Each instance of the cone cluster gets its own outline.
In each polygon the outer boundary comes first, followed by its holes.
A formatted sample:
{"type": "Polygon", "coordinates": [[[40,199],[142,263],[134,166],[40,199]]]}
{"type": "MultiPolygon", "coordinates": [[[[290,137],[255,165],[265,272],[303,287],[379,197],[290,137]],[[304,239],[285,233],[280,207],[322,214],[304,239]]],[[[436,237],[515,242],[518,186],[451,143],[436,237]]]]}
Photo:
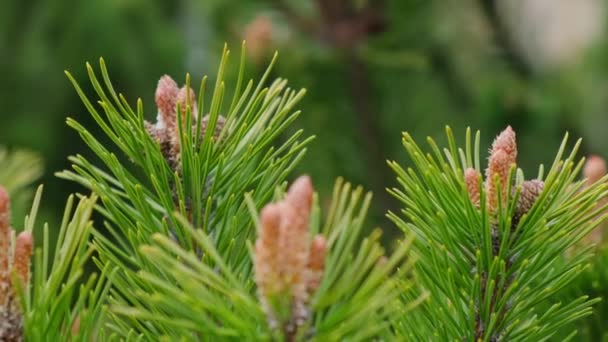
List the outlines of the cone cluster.
{"type": "Polygon", "coordinates": [[[509,189],[507,189],[509,181],[510,169],[516,166],[517,149],[515,133],[509,125],[505,130],[498,135],[494,141],[491,149],[488,161],[488,166],[486,170],[486,181],[485,185],[486,191],[487,208],[491,213],[495,213],[498,209],[500,197],[502,207],[505,207],[508,196],[509,189]]]}
{"type": "MultiPolygon", "coordinates": [[[[192,88],[186,85],[180,88],[174,80],[168,75],[164,75],[159,80],[155,94],[155,101],[158,109],[157,120],[155,124],[145,121],[145,128],[148,133],[154,140],[160,144],[162,154],[172,168],[177,171],[180,167],[181,142],[178,125],[178,107],[181,114],[182,132],[186,132],[187,115],[190,115],[191,128],[195,137],[197,124],[198,108],[195,93],[192,88]]],[[[214,129],[213,139],[217,141],[225,124],[225,118],[220,115],[214,129]]],[[[206,114],[201,120],[199,135],[200,139],[205,135],[210,117],[206,114]]]]}
{"type": "MultiPolygon", "coordinates": [[[[507,200],[510,193],[514,193],[515,187],[509,188],[509,184],[515,184],[509,179],[511,172],[511,168],[516,168],[517,149],[516,140],[516,134],[512,128],[509,126],[496,137],[489,152],[488,166],[485,172],[486,178],[483,184],[486,196],[486,206],[491,216],[496,216],[500,205],[505,209],[507,205],[507,200]]],[[[544,186],[544,182],[540,180],[535,179],[526,181],[521,184],[521,189],[512,223],[516,224],[523,215],[529,211],[542,191],[544,186]]],[[[480,180],[481,176],[480,172],[472,168],[467,168],[464,173],[464,180],[469,197],[474,205],[479,209],[480,201],[480,180]]]]}
{"type": "Polygon", "coordinates": [[[23,320],[17,296],[17,285],[13,282],[16,280],[20,282],[19,286],[24,289],[28,286],[30,275],[30,260],[32,255],[33,239],[31,232],[22,232],[18,235],[13,243],[11,243],[14,231],[10,226],[10,199],[5,189],[0,186],[0,341],[22,341],[23,320]]]}
{"type": "Polygon", "coordinates": [[[255,279],[258,289],[258,294],[270,325],[273,329],[282,328],[287,336],[295,336],[298,327],[303,325],[309,318],[308,302],[319,286],[323,277],[327,247],[326,239],[319,234],[311,240],[309,230],[313,191],[310,177],[304,176],[297,179],[291,186],[284,200],[266,205],[261,211],[259,236],[256,242],[254,259],[255,279]]]}
{"type": "MultiPolygon", "coordinates": [[[[517,153],[516,134],[510,125],[496,137],[489,152],[488,166],[485,172],[485,180],[482,185],[480,172],[472,168],[465,169],[464,179],[469,198],[476,207],[480,208],[481,188],[484,188],[486,208],[490,216],[492,252],[494,256],[500,255],[501,242],[504,237],[501,233],[498,222],[500,213],[507,210],[509,197],[516,193],[517,189],[514,181],[511,177],[511,170],[517,167],[516,161],[517,153]]],[[[531,209],[543,190],[544,182],[537,179],[521,182],[519,195],[511,221],[510,232],[516,234],[510,238],[518,239],[517,227],[522,217],[531,209]]],[[[498,286],[487,298],[486,288],[489,280],[486,271],[480,274],[482,301],[489,301],[491,310],[497,305],[498,286]]],[[[477,311],[475,321],[475,340],[482,340],[486,329],[477,311]]],[[[502,283],[502,294],[511,285],[511,278],[502,283]]],[[[507,309],[506,305],[497,317],[499,321],[503,319],[507,309]]],[[[509,259],[504,266],[508,269],[512,266],[509,259]]],[[[501,279],[491,279],[494,283],[499,284],[501,279]]]]}

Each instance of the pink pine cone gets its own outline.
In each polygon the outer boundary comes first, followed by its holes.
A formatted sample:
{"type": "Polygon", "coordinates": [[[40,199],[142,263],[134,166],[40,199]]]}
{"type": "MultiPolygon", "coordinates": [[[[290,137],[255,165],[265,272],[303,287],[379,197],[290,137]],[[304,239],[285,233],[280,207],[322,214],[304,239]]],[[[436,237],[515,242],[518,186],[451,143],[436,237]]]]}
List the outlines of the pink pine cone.
{"type": "Polygon", "coordinates": [[[295,327],[304,324],[309,317],[308,300],[318,287],[322,279],[327,251],[327,244],[323,236],[317,236],[310,242],[310,219],[314,189],[309,176],[303,176],[294,181],[283,200],[278,202],[266,205],[261,212],[260,223],[260,230],[256,241],[254,261],[255,280],[258,287],[258,293],[269,322],[271,326],[276,327],[278,323],[287,323],[295,327]],[[290,312],[289,322],[277,322],[276,318],[285,319],[277,316],[270,304],[273,296],[280,296],[289,300],[290,304],[289,308],[290,312]]]}
{"type": "Polygon", "coordinates": [[[177,84],[169,75],[163,75],[159,80],[155,95],[155,99],[159,114],[158,121],[170,131],[175,129],[177,96],[179,91],[177,84]]]}
{"type": "Polygon", "coordinates": [[[509,179],[510,169],[512,165],[516,165],[517,150],[515,133],[509,125],[505,130],[498,135],[494,141],[491,149],[488,164],[486,171],[486,185],[487,203],[488,209],[491,213],[495,213],[498,209],[498,194],[496,190],[497,185],[495,181],[499,181],[500,187],[500,193],[502,205],[505,206],[508,193],[507,187],[509,179]]]}

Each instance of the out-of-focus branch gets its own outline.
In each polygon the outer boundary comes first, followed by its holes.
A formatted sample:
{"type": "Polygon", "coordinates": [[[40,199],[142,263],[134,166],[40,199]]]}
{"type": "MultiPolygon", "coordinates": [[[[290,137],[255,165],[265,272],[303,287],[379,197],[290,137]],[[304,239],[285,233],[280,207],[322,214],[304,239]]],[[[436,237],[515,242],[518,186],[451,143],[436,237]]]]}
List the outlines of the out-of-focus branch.
{"type": "Polygon", "coordinates": [[[453,102],[461,108],[467,108],[471,105],[473,97],[470,93],[465,82],[459,74],[449,57],[447,49],[441,46],[434,46],[429,49],[428,54],[429,62],[435,75],[441,80],[443,86],[453,102]]]}
{"type": "Polygon", "coordinates": [[[299,14],[295,11],[283,0],[271,0],[271,1],[275,8],[281,12],[291,24],[295,26],[297,29],[303,33],[315,36],[319,35],[319,24],[315,21],[305,17],[299,14]]]}
{"type": "Polygon", "coordinates": [[[386,186],[386,180],[393,178],[385,164],[381,138],[381,132],[378,122],[378,114],[374,107],[373,94],[369,72],[366,64],[361,60],[357,47],[366,41],[369,37],[384,31],[386,24],[384,13],[384,0],[371,1],[366,7],[358,9],[353,6],[351,1],[345,0],[316,0],[319,21],[313,21],[298,14],[283,0],[272,0],[275,7],[284,14],[288,21],[301,32],[328,45],[343,54],[346,67],[345,82],[349,83],[352,103],[358,124],[358,135],[363,139],[362,148],[367,167],[367,176],[380,203],[386,209],[391,207],[392,200],[384,190],[386,186]]]}
{"type": "Polygon", "coordinates": [[[386,191],[381,191],[389,184],[386,184],[387,180],[393,178],[385,162],[385,154],[382,147],[381,130],[378,123],[379,119],[378,114],[373,105],[373,93],[367,65],[354,53],[347,54],[348,62],[348,76],[347,80],[350,84],[351,97],[357,116],[356,118],[358,130],[362,140],[361,146],[364,150],[364,156],[371,185],[375,191],[375,197],[383,208],[388,209],[393,209],[392,200],[386,191]]]}
{"type": "Polygon", "coordinates": [[[493,31],[495,44],[502,50],[505,59],[512,69],[522,78],[529,78],[531,75],[531,70],[529,66],[517,50],[500,14],[497,7],[497,0],[478,0],[478,3],[489,25],[493,31]]]}

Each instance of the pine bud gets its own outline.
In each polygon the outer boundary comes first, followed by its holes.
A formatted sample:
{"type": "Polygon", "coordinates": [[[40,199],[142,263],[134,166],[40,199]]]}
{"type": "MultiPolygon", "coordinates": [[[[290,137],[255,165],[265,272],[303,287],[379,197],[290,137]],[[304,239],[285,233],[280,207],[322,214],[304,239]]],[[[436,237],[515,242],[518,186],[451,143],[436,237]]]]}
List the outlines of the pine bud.
{"type": "Polygon", "coordinates": [[[532,207],[536,201],[542,191],[544,187],[544,182],[536,179],[532,180],[526,181],[523,182],[519,198],[517,203],[516,210],[516,214],[520,216],[520,217],[527,213],[532,207]]]}
{"type": "Polygon", "coordinates": [[[591,155],[587,160],[584,166],[583,170],[583,174],[587,181],[587,186],[591,185],[601,179],[607,172],[607,168],[606,163],[604,159],[596,155],[591,155]]]}
{"type": "Polygon", "coordinates": [[[511,164],[507,154],[502,150],[498,150],[491,155],[488,166],[486,184],[487,206],[490,213],[495,213],[498,209],[498,202],[499,194],[497,191],[497,184],[498,184],[503,206],[504,207],[506,203],[506,189],[508,185],[508,177],[511,164]]]}
{"type": "MultiPolygon", "coordinates": [[[[177,126],[177,107],[179,106],[181,114],[181,121],[184,128],[180,131],[184,132],[188,119],[186,113],[190,113],[190,122],[193,132],[193,136],[197,136],[195,130],[197,126],[198,110],[196,94],[192,88],[185,86],[179,88],[174,80],[169,75],[164,75],[159,80],[155,95],[156,104],[158,108],[157,123],[144,122],[144,128],[153,140],[159,143],[161,152],[164,158],[175,172],[181,168],[181,141],[180,132],[177,126]]],[[[225,124],[225,117],[219,116],[214,129],[213,139],[217,142],[225,124]]],[[[209,121],[209,116],[207,115],[201,119],[199,137],[201,138],[205,135],[209,121]]]]}
{"type": "Polygon", "coordinates": [[[22,284],[24,286],[29,282],[29,278],[30,262],[32,254],[33,246],[33,238],[31,232],[23,231],[17,236],[15,244],[13,264],[13,268],[22,284]]]}
{"type": "Polygon", "coordinates": [[[10,242],[11,238],[10,219],[10,200],[6,190],[2,187],[0,187],[0,308],[6,305],[8,301],[8,295],[10,287],[10,242]]]}
{"type": "Polygon", "coordinates": [[[471,201],[475,207],[479,207],[480,197],[480,192],[479,181],[480,173],[473,168],[466,168],[464,176],[465,183],[469,197],[471,201]]]}
{"type": "Polygon", "coordinates": [[[187,120],[186,114],[189,108],[191,118],[191,124],[194,125],[196,124],[196,119],[198,116],[198,109],[196,97],[194,90],[190,87],[184,86],[179,91],[177,95],[177,103],[182,113],[182,123],[185,127],[187,120]]]}
{"type": "Polygon", "coordinates": [[[490,155],[498,150],[502,150],[506,152],[511,158],[514,164],[517,156],[516,135],[514,131],[511,126],[507,126],[507,128],[500,133],[495,139],[493,143],[490,151],[490,155]]]}
{"type": "Polygon", "coordinates": [[[281,206],[278,204],[269,204],[262,209],[260,220],[261,220],[261,225],[258,238],[255,247],[255,257],[254,261],[255,275],[255,279],[261,299],[264,300],[279,293],[283,290],[279,277],[279,248],[278,243],[280,220],[281,222],[281,206]]]}
{"type": "MultiPolygon", "coordinates": [[[[157,123],[144,122],[144,128],[150,137],[159,144],[160,152],[172,171],[177,172],[180,178],[182,177],[182,163],[181,159],[182,145],[182,134],[188,133],[190,128],[193,138],[198,137],[200,143],[206,132],[210,122],[208,114],[200,120],[200,132],[195,132],[199,124],[198,109],[195,90],[186,85],[179,89],[176,82],[169,75],[164,75],[159,80],[155,95],[156,104],[158,108],[157,123]],[[177,114],[178,107],[180,112],[179,121],[177,114]],[[181,121],[181,130],[177,125],[181,121]],[[190,127],[186,126],[190,123],[190,127]]],[[[225,125],[225,117],[219,116],[214,127],[213,141],[217,142],[225,125]]],[[[186,216],[191,222],[192,218],[191,200],[188,195],[184,200],[186,208],[186,216]]],[[[213,182],[213,177],[209,177],[203,191],[203,197],[207,197],[213,182]]],[[[175,207],[179,207],[179,197],[176,192],[176,186],[173,186],[173,197],[175,207]]],[[[199,147],[194,145],[194,138],[192,142],[194,148],[199,147]]]]}
{"type": "Polygon", "coordinates": [[[155,101],[158,109],[157,122],[154,124],[144,121],[144,128],[153,140],[159,143],[161,152],[165,160],[173,167],[175,163],[175,155],[172,138],[176,129],[176,112],[177,98],[179,91],[177,84],[170,76],[164,75],[159,80],[155,94],[155,101]]]}
{"type": "Polygon", "coordinates": [[[11,240],[12,230],[9,225],[10,223],[10,212],[9,197],[5,189],[0,186],[0,341],[22,341],[23,327],[22,316],[16,294],[17,287],[12,281],[11,272],[15,273],[23,288],[26,289],[29,282],[30,262],[33,246],[33,238],[30,232],[21,232],[16,239],[14,249],[14,254],[11,256],[11,240]]]}
{"type": "Polygon", "coordinates": [[[316,236],[311,243],[309,230],[313,191],[312,184],[309,177],[305,176],[299,178],[291,185],[285,198],[278,203],[266,205],[261,212],[259,237],[256,242],[254,261],[255,278],[261,303],[272,328],[282,327],[286,336],[295,336],[298,327],[304,324],[309,317],[308,301],[320,284],[323,274],[327,249],[327,244],[323,236],[316,236]]]}
{"type": "MultiPolygon", "coordinates": [[[[24,231],[19,234],[16,239],[14,250],[12,270],[16,275],[22,289],[25,291],[28,285],[30,276],[30,262],[32,254],[33,242],[32,233],[24,231]]],[[[9,310],[16,314],[20,311],[17,299],[17,284],[12,283],[12,299],[10,302],[11,306],[9,310]]]]}
{"type": "Polygon", "coordinates": [[[325,261],[327,250],[327,243],[324,237],[318,234],[313,240],[310,247],[310,254],[307,267],[309,271],[307,282],[307,292],[311,295],[316,291],[320,284],[322,278],[325,265],[325,261]]]}
{"type": "Polygon", "coordinates": [[[171,157],[171,145],[169,136],[167,130],[163,127],[159,127],[158,123],[156,124],[152,124],[146,121],[144,123],[144,127],[150,137],[156,142],[160,145],[160,150],[162,155],[165,160],[169,160],[171,157]]]}
{"type": "Polygon", "coordinates": [[[247,25],[244,31],[244,38],[247,44],[246,51],[250,59],[256,63],[261,63],[263,59],[267,56],[272,46],[273,38],[273,24],[269,17],[263,15],[259,15],[247,25]]]}
{"type": "MultiPolygon", "coordinates": [[[[225,126],[226,122],[226,118],[220,115],[219,115],[214,129],[213,136],[214,141],[218,141],[220,137],[220,135],[225,126]]],[[[200,137],[201,141],[206,133],[209,123],[210,117],[207,113],[201,120],[200,133],[200,137]]]]}
{"type": "Polygon", "coordinates": [[[302,176],[295,181],[291,186],[284,201],[279,234],[279,251],[281,254],[281,262],[278,266],[284,282],[290,287],[294,305],[298,306],[307,301],[306,275],[309,253],[309,223],[311,210],[313,190],[310,178],[306,176],[302,176]]]}
{"type": "Polygon", "coordinates": [[[177,97],[179,90],[176,82],[168,75],[164,75],[160,79],[158,83],[155,95],[155,99],[158,110],[157,125],[167,129],[169,132],[175,130],[177,97]]]}
{"type": "Polygon", "coordinates": [[[486,183],[487,205],[490,213],[495,213],[498,208],[498,194],[496,191],[496,180],[500,184],[502,203],[505,207],[508,193],[507,189],[508,185],[508,179],[511,166],[516,164],[517,149],[516,144],[515,133],[509,125],[505,130],[498,135],[494,142],[490,151],[488,166],[486,170],[486,183]]]}
{"type": "Polygon", "coordinates": [[[80,327],[80,315],[78,315],[74,320],[71,327],[71,332],[73,336],[75,336],[79,333],[80,327]]]}

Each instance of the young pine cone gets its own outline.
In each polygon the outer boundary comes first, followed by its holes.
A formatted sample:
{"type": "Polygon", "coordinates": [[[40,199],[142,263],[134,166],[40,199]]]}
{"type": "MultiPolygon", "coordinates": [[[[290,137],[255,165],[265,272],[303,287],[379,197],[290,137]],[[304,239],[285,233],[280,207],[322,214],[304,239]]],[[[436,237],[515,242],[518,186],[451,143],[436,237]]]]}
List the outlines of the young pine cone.
{"type": "MultiPolygon", "coordinates": [[[[169,75],[164,75],[159,80],[155,95],[155,101],[158,109],[157,122],[153,124],[149,122],[144,122],[144,126],[149,135],[160,145],[160,149],[163,156],[167,161],[173,170],[178,171],[181,169],[181,140],[179,134],[177,111],[180,110],[182,127],[182,132],[184,132],[189,118],[191,125],[190,129],[195,137],[197,133],[195,131],[197,126],[198,108],[194,91],[190,88],[186,86],[178,88],[177,84],[169,75]],[[190,117],[186,116],[189,112],[190,117]]],[[[217,141],[225,124],[225,117],[219,116],[214,130],[213,139],[217,141]]],[[[201,141],[206,132],[209,120],[209,114],[201,118],[200,132],[198,132],[201,141]]]]}
{"type": "Polygon", "coordinates": [[[10,342],[23,340],[23,320],[17,297],[17,284],[14,284],[12,274],[15,273],[22,289],[26,290],[28,286],[30,277],[29,270],[33,244],[33,238],[30,232],[22,232],[16,237],[14,248],[11,248],[11,242],[12,230],[10,227],[10,199],[5,189],[0,186],[0,341],[5,341],[10,342]],[[11,249],[15,250],[11,256],[11,249]]]}
{"type": "Polygon", "coordinates": [[[284,200],[266,205],[262,210],[260,219],[261,224],[258,238],[255,245],[254,269],[259,298],[271,328],[282,328],[286,336],[295,336],[298,328],[306,323],[309,318],[308,302],[319,286],[323,275],[327,248],[326,239],[318,234],[311,242],[309,230],[313,191],[312,185],[309,177],[304,176],[297,179],[291,186],[284,200]]]}
{"type": "Polygon", "coordinates": [[[498,181],[500,185],[500,190],[501,205],[505,208],[508,193],[507,189],[508,185],[510,168],[516,164],[517,150],[515,133],[509,125],[505,130],[498,135],[494,141],[491,149],[486,172],[486,184],[487,206],[490,213],[495,214],[498,209],[498,201],[499,195],[496,188],[497,186],[496,182],[498,181]]]}
{"type": "Polygon", "coordinates": [[[467,168],[464,175],[465,183],[469,197],[471,201],[475,207],[479,208],[480,202],[480,192],[479,181],[480,173],[473,168],[467,168]]]}
{"type": "Polygon", "coordinates": [[[513,218],[512,219],[512,229],[515,229],[521,219],[532,207],[540,195],[544,188],[544,182],[536,179],[523,182],[513,218]]]}
{"type": "Polygon", "coordinates": [[[544,188],[544,182],[540,180],[535,179],[523,182],[519,198],[517,204],[516,209],[516,213],[522,216],[528,212],[532,207],[536,201],[540,194],[544,188]]]}

